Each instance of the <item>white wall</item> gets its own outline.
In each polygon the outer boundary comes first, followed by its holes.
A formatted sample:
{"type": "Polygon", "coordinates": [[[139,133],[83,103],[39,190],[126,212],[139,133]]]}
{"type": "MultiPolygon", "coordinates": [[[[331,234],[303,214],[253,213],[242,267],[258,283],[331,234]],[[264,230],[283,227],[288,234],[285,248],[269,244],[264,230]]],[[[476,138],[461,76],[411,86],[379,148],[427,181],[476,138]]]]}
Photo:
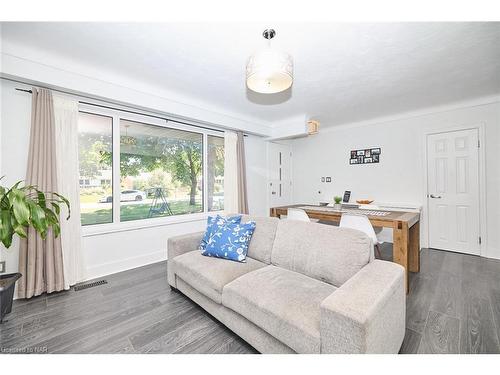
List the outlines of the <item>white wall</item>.
{"type": "Polygon", "coordinates": [[[272,132],[271,124],[262,120],[246,117],[242,114],[231,112],[230,108],[217,108],[191,97],[182,96],[165,88],[147,84],[132,77],[117,74],[110,71],[52,54],[48,51],[29,48],[3,39],[0,53],[1,65],[0,76],[55,89],[62,89],[67,92],[82,95],[87,95],[93,98],[104,99],[118,104],[131,105],[181,119],[194,120],[199,122],[229,129],[241,130],[260,135],[270,136],[272,132]]]}
{"type": "MultiPolygon", "coordinates": [[[[29,139],[29,127],[31,116],[31,95],[14,90],[15,87],[24,87],[21,85],[15,86],[11,83],[0,81],[0,97],[2,110],[0,114],[0,133],[2,134],[0,146],[0,158],[3,162],[0,166],[0,176],[6,176],[1,180],[1,184],[9,186],[20,180],[24,180],[26,176],[27,154],[27,150],[29,139]]],[[[18,238],[14,237],[13,245],[7,250],[0,244],[0,259],[6,260],[6,272],[17,272],[18,268],[18,238]]]]}
{"type": "MultiPolygon", "coordinates": [[[[293,156],[293,198],[295,202],[316,203],[323,200],[332,201],[334,195],[342,195],[345,190],[351,190],[353,202],[358,198],[370,198],[385,202],[412,203],[424,205],[424,129],[438,129],[455,126],[468,126],[480,124],[485,125],[486,178],[487,226],[486,231],[488,243],[484,247],[483,255],[500,259],[500,104],[497,103],[467,107],[436,113],[414,116],[391,121],[374,121],[322,129],[318,135],[295,140],[292,144],[293,156]],[[369,165],[349,165],[349,150],[369,148],[382,147],[381,163],[369,165]],[[320,183],[320,176],[332,176],[332,183],[320,183]]],[[[426,245],[426,230],[422,229],[422,242],[426,245]]]]}
{"type": "MultiPolygon", "coordinates": [[[[205,226],[205,219],[198,220],[147,228],[102,234],[86,235],[83,239],[83,251],[87,278],[93,278],[150,263],[166,259],[166,241],[171,236],[203,230],[205,226]]],[[[15,88],[30,88],[7,80],[0,80],[0,93],[1,97],[0,132],[2,134],[0,146],[0,160],[2,160],[0,175],[7,175],[2,184],[9,185],[25,178],[30,128],[31,108],[31,95],[27,93],[16,91],[15,88]]],[[[267,214],[267,207],[265,199],[266,179],[267,175],[266,144],[262,137],[250,136],[245,139],[246,150],[248,190],[250,211],[254,214],[267,214]]],[[[11,248],[0,250],[0,259],[6,260],[7,272],[16,272],[18,268],[18,250],[19,242],[16,237],[11,248]]]]}
{"type": "Polygon", "coordinates": [[[269,216],[269,211],[267,203],[267,177],[268,173],[267,152],[267,143],[260,138],[253,136],[247,136],[245,139],[245,152],[246,160],[248,201],[250,214],[260,216],[269,216]]]}

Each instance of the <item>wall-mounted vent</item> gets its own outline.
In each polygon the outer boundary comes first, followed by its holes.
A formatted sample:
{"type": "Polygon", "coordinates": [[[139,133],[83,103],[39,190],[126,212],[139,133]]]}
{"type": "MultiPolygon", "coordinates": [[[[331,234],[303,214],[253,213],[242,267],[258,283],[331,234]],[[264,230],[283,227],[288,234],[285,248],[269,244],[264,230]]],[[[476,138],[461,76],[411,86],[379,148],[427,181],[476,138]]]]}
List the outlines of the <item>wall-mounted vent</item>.
{"type": "Polygon", "coordinates": [[[99,280],[94,282],[82,284],[75,285],[74,288],[75,291],[78,291],[94,287],[102,285],[107,284],[107,280],[102,279],[104,280],[99,280]]]}

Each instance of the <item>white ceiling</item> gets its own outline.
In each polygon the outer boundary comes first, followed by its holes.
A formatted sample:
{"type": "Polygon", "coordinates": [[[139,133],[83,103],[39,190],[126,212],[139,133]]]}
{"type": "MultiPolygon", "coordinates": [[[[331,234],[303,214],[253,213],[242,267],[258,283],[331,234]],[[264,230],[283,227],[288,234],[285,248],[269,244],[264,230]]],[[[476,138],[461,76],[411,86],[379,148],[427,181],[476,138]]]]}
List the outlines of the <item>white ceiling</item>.
{"type": "Polygon", "coordinates": [[[274,24],[277,34],[272,45],[291,54],[294,59],[295,80],[292,89],[280,94],[268,95],[256,94],[245,88],[245,64],[250,54],[265,44],[261,34],[268,25],[260,24],[201,23],[197,24],[124,23],[3,23],[3,38],[11,42],[33,47],[80,63],[137,79],[241,115],[272,122],[302,114],[319,119],[324,126],[360,121],[500,93],[500,23],[386,23],[274,24]]]}

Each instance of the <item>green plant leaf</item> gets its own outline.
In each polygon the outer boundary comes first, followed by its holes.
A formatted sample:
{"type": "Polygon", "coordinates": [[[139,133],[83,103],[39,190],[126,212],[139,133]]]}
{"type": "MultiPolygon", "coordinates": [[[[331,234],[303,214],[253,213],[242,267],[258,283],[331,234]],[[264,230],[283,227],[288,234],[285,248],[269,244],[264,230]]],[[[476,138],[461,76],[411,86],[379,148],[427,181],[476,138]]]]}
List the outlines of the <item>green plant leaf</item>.
{"type": "Polygon", "coordinates": [[[46,216],[48,224],[53,230],[55,237],[57,237],[60,235],[59,216],[57,215],[51,210],[47,208],[45,211],[46,216]]]}
{"type": "Polygon", "coordinates": [[[1,239],[1,241],[6,248],[9,248],[11,246],[12,242],[13,234],[15,232],[10,232],[9,234],[1,239]]]}
{"type": "Polygon", "coordinates": [[[53,231],[56,238],[59,237],[60,233],[60,225],[58,223],[54,223],[52,226],[53,231]]]}
{"type": "Polygon", "coordinates": [[[52,207],[53,207],[56,214],[59,215],[60,215],[60,207],[58,203],[52,202],[51,203],[52,207]]]}
{"type": "Polygon", "coordinates": [[[10,210],[6,210],[2,209],[0,212],[0,239],[3,244],[8,248],[11,246],[13,234],[13,229],[11,223],[11,215],[10,210]]]}
{"type": "Polygon", "coordinates": [[[28,205],[24,197],[17,195],[14,198],[12,206],[13,208],[13,212],[16,219],[19,223],[23,225],[27,225],[29,224],[30,214],[30,210],[28,205]]]}
{"type": "Polygon", "coordinates": [[[57,193],[52,193],[56,196],[67,206],[68,211],[68,215],[66,219],[67,221],[70,218],[71,214],[71,209],[69,200],[63,196],[57,193]]]}
{"type": "Polygon", "coordinates": [[[42,236],[42,238],[45,238],[46,231],[48,226],[46,218],[45,213],[42,207],[38,206],[37,204],[32,201],[28,201],[28,204],[30,209],[31,221],[33,226],[42,236]]]}
{"type": "Polygon", "coordinates": [[[38,202],[39,206],[45,208],[46,206],[46,198],[44,193],[38,190],[37,189],[37,194],[38,202]]]}
{"type": "Polygon", "coordinates": [[[27,234],[24,226],[19,224],[18,225],[14,227],[14,232],[20,236],[20,237],[25,238],[27,237],[27,234]]]}
{"type": "Polygon", "coordinates": [[[2,213],[3,211],[3,210],[0,210],[0,241],[4,240],[3,239],[4,233],[5,228],[4,230],[3,217],[2,213]]]}
{"type": "Polygon", "coordinates": [[[33,227],[40,235],[44,240],[48,232],[52,227],[53,232],[56,237],[60,235],[60,222],[61,204],[65,204],[68,208],[68,214],[70,211],[69,201],[62,195],[55,193],[45,193],[39,190],[36,186],[30,185],[20,186],[23,181],[19,181],[9,189],[0,185],[0,242],[7,247],[11,247],[13,235],[16,234],[21,237],[26,237],[27,233],[26,228],[33,227]]]}

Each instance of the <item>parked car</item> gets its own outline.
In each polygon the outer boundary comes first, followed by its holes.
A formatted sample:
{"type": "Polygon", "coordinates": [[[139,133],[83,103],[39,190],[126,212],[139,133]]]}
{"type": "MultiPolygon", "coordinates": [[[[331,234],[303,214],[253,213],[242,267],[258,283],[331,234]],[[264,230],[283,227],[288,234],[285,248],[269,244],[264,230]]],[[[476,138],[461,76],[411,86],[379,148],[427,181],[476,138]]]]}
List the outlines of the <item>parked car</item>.
{"type": "MultiPolygon", "coordinates": [[[[125,201],[141,201],[147,198],[147,196],[145,192],[138,190],[125,190],[121,192],[120,201],[124,202],[125,201]]],[[[107,196],[102,198],[98,201],[101,203],[111,203],[112,201],[112,196],[107,196]]]]}

